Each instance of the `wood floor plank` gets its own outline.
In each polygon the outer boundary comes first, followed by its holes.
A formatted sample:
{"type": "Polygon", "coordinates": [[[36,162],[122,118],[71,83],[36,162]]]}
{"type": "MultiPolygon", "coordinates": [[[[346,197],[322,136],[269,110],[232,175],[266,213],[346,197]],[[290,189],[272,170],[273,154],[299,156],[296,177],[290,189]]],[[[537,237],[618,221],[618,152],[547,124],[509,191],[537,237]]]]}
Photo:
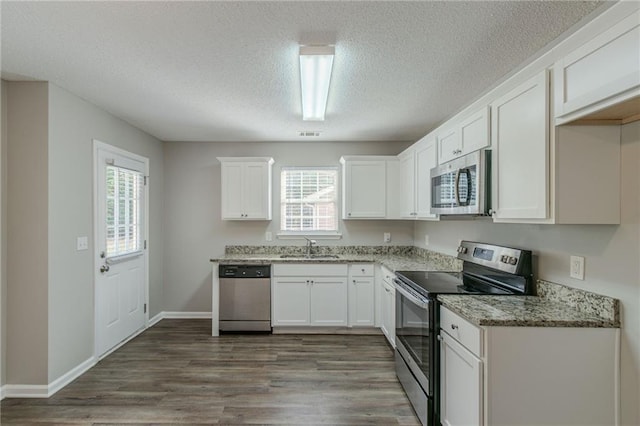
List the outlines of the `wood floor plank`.
{"type": "Polygon", "coordinates": [[[1,403],[0,420],[2,425],[202,424],[379,425],[419,425],[395,375],[393,353],[381,335],[327,335],[263,334],[210,336],[210,320],[163,320],[112,354],[64,389],[48,399],[6,399],[1,403]]]}

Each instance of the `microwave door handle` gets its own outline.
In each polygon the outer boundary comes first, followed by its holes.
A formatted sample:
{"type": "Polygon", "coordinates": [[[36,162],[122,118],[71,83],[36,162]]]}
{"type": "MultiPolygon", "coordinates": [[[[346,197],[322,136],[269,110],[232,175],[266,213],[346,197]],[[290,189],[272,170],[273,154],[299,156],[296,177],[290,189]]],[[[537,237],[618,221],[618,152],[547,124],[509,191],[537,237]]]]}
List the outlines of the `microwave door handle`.
{"type": "Polygon", "coordinates": [[[470,205],[471,199],[471,195],[473,184],[471,180],[472,176],[471,177],[471,172],[469,168],[466,168],[461,170],[461,174],[463,173],[467,175],[467,197],[465,202],[463,203],[458,200],[459,205],[466,206],[470,205]]]}
{"type": "Polygon", "coordinates": [[[459,183],[461,170],[459,168],[456,172],[454,184],[454,191],[455,195],[456,205],[459,206],[461,205],[459,190],[459,183]]]}

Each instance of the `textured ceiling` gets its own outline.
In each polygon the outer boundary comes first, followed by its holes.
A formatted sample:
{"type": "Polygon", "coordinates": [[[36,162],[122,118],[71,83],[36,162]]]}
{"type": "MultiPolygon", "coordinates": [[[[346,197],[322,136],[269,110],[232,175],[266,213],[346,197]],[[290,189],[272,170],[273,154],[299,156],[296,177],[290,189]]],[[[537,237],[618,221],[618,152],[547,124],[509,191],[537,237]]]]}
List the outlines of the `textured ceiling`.
{"type": "Polygon", "coordinates": [[[321,131],[321,136],[311,140],[417,140],[600,5],[596,2],[565,1],[457,2],[245,2],[1,2],[2,76],[7,79],[33,79],[49,81],[105,109],[164,141],[280,141],[299,140],[298,131],[321,131]],[[336,55],[325,122],[303,122],[301,116],[297,51],[299,44],[336,44],[336,55]]]}

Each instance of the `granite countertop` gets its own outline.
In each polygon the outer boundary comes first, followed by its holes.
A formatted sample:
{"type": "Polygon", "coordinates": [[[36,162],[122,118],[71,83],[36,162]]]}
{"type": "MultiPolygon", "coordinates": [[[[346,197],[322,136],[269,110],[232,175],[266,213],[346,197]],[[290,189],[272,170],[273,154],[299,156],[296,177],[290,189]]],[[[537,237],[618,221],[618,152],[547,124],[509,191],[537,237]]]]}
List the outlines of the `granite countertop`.
{"type": "Polygon", "coordinates": [[[275,264],[318,263],[328,263],[332,264],[341,263],[379,263],[394,272],[406,270],[423,271],[446,270],[451,270],[451,265],[448,263],[444,263],[432,260],[428,260],[421,256],[409,255],[367,254],[339,254],[337,258],[318,257],[314,258],[286,257],[281,257],[281,254],[226,254],[221,256],[209,259],[211,262],[222,263],[247,264],[275,264]]]}
{"type": "Polygon", "coordinates": [[[478,326],[509,326],[532,327],[581,327],[604,328],[620,328],[619,321],[584,312],[560,302],[535,296],[493,296],[471,295],[439,295],[438,300],[446,307],[478,326]]]}

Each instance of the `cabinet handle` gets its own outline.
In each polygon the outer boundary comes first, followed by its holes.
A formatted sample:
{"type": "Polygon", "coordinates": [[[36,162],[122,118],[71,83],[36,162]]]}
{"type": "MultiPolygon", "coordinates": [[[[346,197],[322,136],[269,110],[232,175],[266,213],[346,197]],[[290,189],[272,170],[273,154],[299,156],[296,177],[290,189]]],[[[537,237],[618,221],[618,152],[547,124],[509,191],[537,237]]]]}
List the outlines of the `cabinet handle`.
{"type": "Polygon", "coordinates": [[[438,341],[443,341],[443,338],[439,335],[436,336],[438,341]]]}
{"type": "Polygon", "coordinates": [[[366,272],[365,271],[365,269],[361,269],[362,273],[366,272]]]}
{"type": "Polygon", "coordinates": [[[348,216],[351,216],[351,213],[348,213],[348,216]]]}
{"type": "Polygon", "coordinates": [[[451,329],[455,330],[459,328],[458,325],[452,324],[451,325],[451,329]]]}
{"type": "Polygon", "coordinates": [[[391,291],[389,289],[385,287],[385,291],[388,293],[391,291]]]}

